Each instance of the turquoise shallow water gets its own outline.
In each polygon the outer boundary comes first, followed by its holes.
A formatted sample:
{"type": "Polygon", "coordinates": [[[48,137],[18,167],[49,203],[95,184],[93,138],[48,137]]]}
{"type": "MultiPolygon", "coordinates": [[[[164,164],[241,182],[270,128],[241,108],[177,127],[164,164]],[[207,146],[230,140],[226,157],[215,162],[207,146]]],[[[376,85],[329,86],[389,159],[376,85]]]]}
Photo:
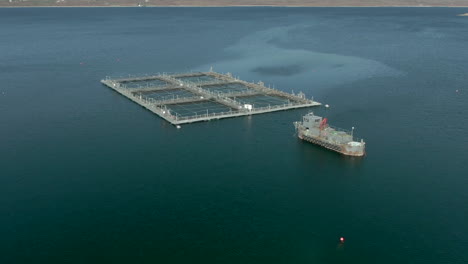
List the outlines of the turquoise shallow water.
{"type": "Polygon", "coordinates": [[[468,18],[455,16],[468,11],[464,8],[112,8],[26,9],[0,9],[0,251],[0,263],[372,263],[468,263],[468,193],[467,163],[468,95],[468,18]],[[245,80],[261,80],[285,91],[303,91],[317,100],[331,105],[330,109],[314,108],[314,112],[328,117],[333,125],[346,128],[356,126],[356,135],[366,139],[368,155],[362,159],[347,158],[299,141],[295,136],[292,123],[310,110],[305,109],[187,125],[178,130],[161,119],[100,84],[99,80],[105,76],[195,70],[208,70],[211,65],[220,72],[231,72],[245,80]],[[337,243],[340,236],[347,238],[344,244],[337,243]]]}

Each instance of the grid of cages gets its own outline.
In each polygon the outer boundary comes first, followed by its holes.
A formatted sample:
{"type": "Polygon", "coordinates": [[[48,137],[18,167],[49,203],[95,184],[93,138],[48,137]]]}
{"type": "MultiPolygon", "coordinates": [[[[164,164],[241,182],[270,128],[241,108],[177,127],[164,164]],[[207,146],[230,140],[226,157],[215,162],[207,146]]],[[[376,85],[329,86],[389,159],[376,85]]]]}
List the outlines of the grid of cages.
{"type": "Polygon", "coordinates": [[[143,92],[134,92],[133,94],[136,96],[140,96],[140,95],[146,99],[152,99],[157,101],[170,100],[174,100],[183,98],[194,97],[198,95],[184,89],[176,88],[178,89],[170,89],[158,90],[143,92]]]}
{"type": "Polygon", "coordinates": [[[174,104],[166,105],[167,109],[169,109],[172,115],[176,115],[179,117],[193,117],[213,114],[226,113],[234,110],[229,107],[211,100],[205,100],[207,101],[202,101],[190,103],[174,104]]]}
{"type": "Polygon", "coordinates": [[[148,87],[161,87],[166,86],[169,84],[168,83],[162,80],[156,79],[151,79],[149,80],[143,80],[127,81],[123,81],[119,83],[129,89],[141,88],[148,87]]]}
{"type": "Polygon", "coordinates": [[[239,93],[253,91],[252,89],[241,83],[225,83],[227,84],[222,84],[208,85],[202,86],[202,88],[211,92],[218,93],[228,94],[229,93],[239,93]]]}
{"type": "Polygon", "coordinates": [[[236,97],[231,98],[242,104],[249,104],[253,106],[253,108],[257,108],[275,106],[289,104],[290,100],[286,98],[278,96],[268,95],[254,95],[250,96],[236,97]]]}
{"type": "Polygon", "coordinates": [[[210,82],[217,81],[221,82],[223,81],[215,77],[208,75],[197,75],[195,76],[188,76],[174,77],[174,78],[182,81],[186,81],[194,83],[210,82]]]}

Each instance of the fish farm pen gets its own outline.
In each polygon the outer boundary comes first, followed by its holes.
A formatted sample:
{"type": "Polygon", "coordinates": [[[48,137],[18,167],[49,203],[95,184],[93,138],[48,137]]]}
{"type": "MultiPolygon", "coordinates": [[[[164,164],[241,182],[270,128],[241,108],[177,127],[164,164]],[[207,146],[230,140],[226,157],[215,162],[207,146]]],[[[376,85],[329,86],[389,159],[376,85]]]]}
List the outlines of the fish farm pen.
{"type": "Polygon", "coordinates": [[[225,118],[265,113],[276,111],[315,106],[321,104],[305,97],[304,93],[291,94],[266,87],[262,82],[254,83],[247,82],[234,77],[229,73],[223,74],[210,71],[206,72],[171,74],[160,74],[152,76],[120,78],[112,78],[108,77],[100,82],[116,91],[138,104],[153,112],[174,125],[225,118]]]}

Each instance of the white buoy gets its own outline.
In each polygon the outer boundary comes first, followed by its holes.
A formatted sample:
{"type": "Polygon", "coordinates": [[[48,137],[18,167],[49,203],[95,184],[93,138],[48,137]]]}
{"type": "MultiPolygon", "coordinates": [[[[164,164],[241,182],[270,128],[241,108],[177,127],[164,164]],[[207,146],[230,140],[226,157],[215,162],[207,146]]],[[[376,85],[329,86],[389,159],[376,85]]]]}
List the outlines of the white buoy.
{"type": "Polygon", "coordinates": [[[176,128],[179,129],[182,127],[179,125],[177,125],[176,128]]]}
{"type": "Polygon", "coordinates": [[[329,108],[329,105],[327,104],[324,106],[327,108],[329,108]]]}

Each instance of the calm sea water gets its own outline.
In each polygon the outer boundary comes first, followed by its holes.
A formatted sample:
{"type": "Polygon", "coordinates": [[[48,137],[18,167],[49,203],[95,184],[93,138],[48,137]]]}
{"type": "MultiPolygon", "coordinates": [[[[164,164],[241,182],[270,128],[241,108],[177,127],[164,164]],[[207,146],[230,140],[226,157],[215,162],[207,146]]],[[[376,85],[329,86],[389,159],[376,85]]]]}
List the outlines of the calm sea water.
{"type": "Polygon", "coordinates": [[[468,263],[468,138],[468,18],[455,16],[468,10],[463,8],[112,8],[28,9],[0,9],[0,263],[468,263]],[[333,125],[347,128],[356,127],[355,134],[366,139],[368,155],[362,159],[347,158],[300,141],[295,137],[292,123],[311,110],[305,109],[187,125],[178,130],[161,119],[100,84],[105,76],[209,69],[210,65],[220,72],[231,72],[245,80],[261,80],[285,91],[303,91],[309,96],[332,107],[311,109],[327,117],[333,125]],[[340,236],[347,238],[344,244],[337,243],[340,236]]]}

